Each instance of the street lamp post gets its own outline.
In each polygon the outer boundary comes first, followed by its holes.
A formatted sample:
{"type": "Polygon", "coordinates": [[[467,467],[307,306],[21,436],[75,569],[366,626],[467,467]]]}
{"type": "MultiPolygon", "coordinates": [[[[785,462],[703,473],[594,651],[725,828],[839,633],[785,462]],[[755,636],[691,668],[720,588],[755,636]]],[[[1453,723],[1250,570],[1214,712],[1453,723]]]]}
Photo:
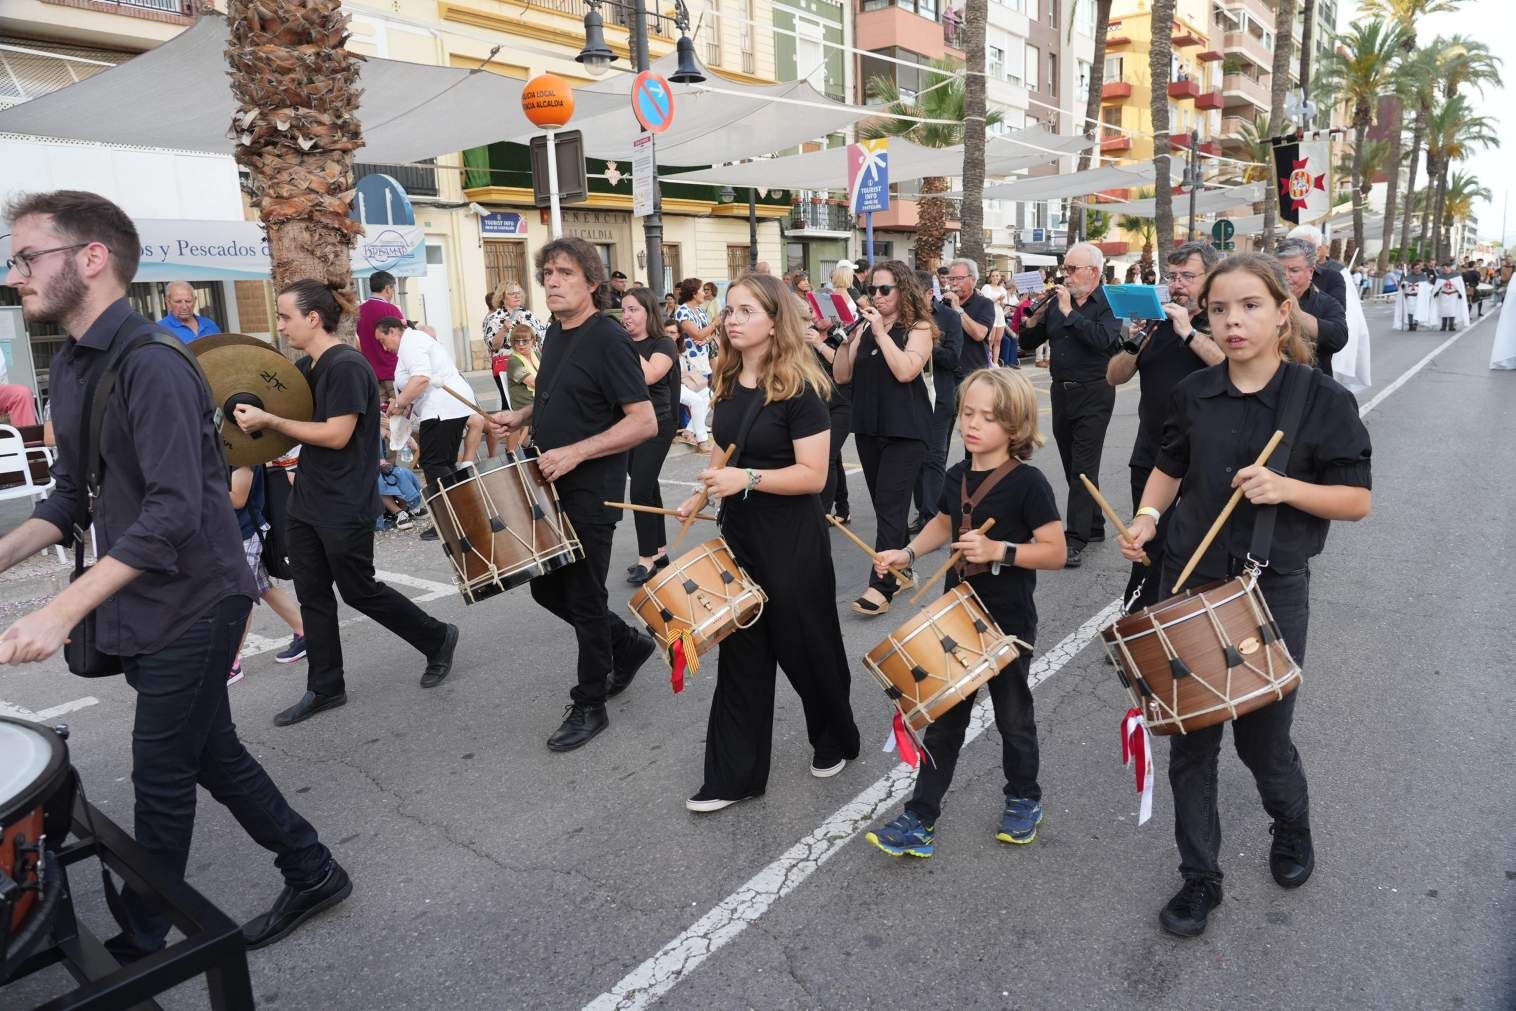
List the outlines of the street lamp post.
{"type": "MultiPolygon", "coordinates": [[[[586,0],[589,9],[584,18],[586,42],[577,59],[594,77],[604,73],[615,59],[615,53],[605,44],[600,6],[606,5],[630,15],[629,36],[631,54],[636,71],[640,73],[649,69],[647,22],[649,17],[673,21],[681,34],[677,43],[678,67],[668,80],[678,83],[702,83],[705,78],[694,58],[694,46],[687,34],[689,23],[688,11],[683,0],[676,0],[675,14],[672,18],[660,13],[649,14],[643,0],[586,0]]],[[[649,286],[660,300],[664,294],[664,265],[662,248],[663,226],[661,212],[661,197],[655,162],[653,170],[653,212],[643,218],[649,286]]]]}
{"type": "Polygon", "coordinates": [[[756,210],[756,189],[750,186],[748,198],[748,216],[750,245],[749,262],[749,271],[756,272],[758,260],[758,234],[756,210]]]}

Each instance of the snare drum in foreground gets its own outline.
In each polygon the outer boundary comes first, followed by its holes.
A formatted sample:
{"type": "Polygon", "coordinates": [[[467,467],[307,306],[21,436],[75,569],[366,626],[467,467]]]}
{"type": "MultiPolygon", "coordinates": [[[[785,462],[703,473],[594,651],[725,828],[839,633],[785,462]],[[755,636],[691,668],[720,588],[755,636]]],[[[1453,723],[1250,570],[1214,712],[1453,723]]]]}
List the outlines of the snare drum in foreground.
{"type": "Polygon", "coordinates": [[[658,642],[666,662],[670,662],[669,649],[674,640],[687,634],[693,637],[696,656],[702,655],[736,630],[750,627],[760,617],[767,598],[763,591],[737,563],[727,543],[720,537],[707,541],[683,555],[647,581],[631,598],[628,606],[658,642]]]}
{"type": "Polygon", "coordinates": [[[466,603],[470,604],[506,591],[585,557],[568,516],[562,511],[554,487],[542,475],[535,458],[521,458],[483,472],[471,467],[459,468],[429,488],[425,501],[454,571],[455,580],[466,603]]]}
{"type": "Polygon", "coordinates": [[[961,582],[866,654],[863,662],[891,698],[911,731],[918,734],[1019,657],[1018,645],[1028,646],[997,628],[974,589],[966,582],[961,582]]]}
{"type": "Polygon", "coordinates": [[[1121,680],[1152,733],[1162,735],[1191,732],[1228,721],[1283,698],[1299,686],[1302,671],[1289,654],[1278,627],[1258,586],[1256,570],[1233,579],[1184,592],[1119,620],[1102,631],[1101,638],[1121,680]]]}
{"type": "Polygon", "coordinates": [[[73,781],[69,759],[62,739],[51,729],[0,716],[0,983],[4,982],[32,950],[49,936],[62,886],[54,855],[68,831],[73,805],[73,781]]]}

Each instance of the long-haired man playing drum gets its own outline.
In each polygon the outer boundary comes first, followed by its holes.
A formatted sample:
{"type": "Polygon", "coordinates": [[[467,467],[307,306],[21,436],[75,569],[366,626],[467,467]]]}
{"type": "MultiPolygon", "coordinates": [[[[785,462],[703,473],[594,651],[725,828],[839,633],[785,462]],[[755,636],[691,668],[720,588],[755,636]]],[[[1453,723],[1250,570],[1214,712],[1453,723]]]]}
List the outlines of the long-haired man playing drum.
{"type": "Polygon", "coordinates": [[[550,750],[566,751],[581,747],[608,726],[605,700],[625,690],[654,649],[653,639],[634,630],[609,609],[606,585],[612,541],[619,512],[602,504],[619,498],[624,488],[628,450],[657,435],[658,425],[637,353],[626,331],[614,318],[595,309],[594,292],[606,279],[605,267],[594,247],[580,238],[554,239],[537,252],[535,266],[554,320],[547,332],[532,405],[493,415],[498,434],[508,435],[529,424],[544,478],[555,483],[559,499],[584,549],[586,557],[531,581],[532,595],[539,604],[574,627],[578,645],[577,679],[563,722],[547,743],[550,750]]]}
{"type": "MultiPolygon", "coordinates": [[[[1274,258],[1242,253],[1223,261],[1207,278],[1197,300],[1227,361],[1190,374],[1178,384],[1165,425],[1162,445],[1131,528],[1131,540],[1120,539],[1124,556],[1137,562],[1183,482],[1183,494],[1170,520],[1163,563],[1162,596],[1170,595],[1179,569],[1194,552],[1235,488],[1245,496],[1196,569],[1197,582],[1237,575],[1254,556],[1253,530],[1263,507],[1275,507],[1272,543],[1258,547],[1268,559],[1258,583],[1293,659],[1303,666],[1309,613],[1309,559],[1322,551],[1330,520],[1359,520],[1371,508],[1371,443],[1352,395],[1324,372],[1290,365],[1314,365],[1314,347],[1303,338],[1287,279],[1274,258]],[[1281,425],[1287,439],[1283,473],[1251,463],[1281,425]],[[1296,382],[1305,396],[1296,426],[1282,418],[1296,382]]],[[[1220,829],[1216,795],[1223,723],[1171,738],[1169,772],[1184,885],[1162,910],[1159,921],[1167,932],[1198,937],[1221,898],[1220,829]]],[[[1264,808],[1273,819],[1269,867],[1281,888],[1300,887],[1311,875],[1314,863],[1305,772],[1289,732],[1300,690],[1281,699],[1231,721],[1237,753],[1254,775],[1264,808]]]]}

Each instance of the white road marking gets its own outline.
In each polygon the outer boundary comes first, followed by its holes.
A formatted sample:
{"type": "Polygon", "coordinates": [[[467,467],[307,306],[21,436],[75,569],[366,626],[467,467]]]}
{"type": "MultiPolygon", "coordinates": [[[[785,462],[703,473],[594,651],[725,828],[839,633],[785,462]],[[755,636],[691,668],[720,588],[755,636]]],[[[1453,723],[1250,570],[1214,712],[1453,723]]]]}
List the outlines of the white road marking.
{"type": "MultiPolygon", "coordinates": [[[[781,898],[794,890],[887,808],[905,796],[913,783],[915,772],[902,762],[831,815],[826,821],[733,892],[698,921],[585,1007],[586,1011],[641,1009],[666,994],[715,952],[741,934],[781,898]]],[[[1028,686],[1035,687],[1056,673],[1120,612],[1120,599],[1110,602],[1057,645],[1033,660],[1028,686]]],[[[1361,408],[1361,418],[1474,327],[1476,323],[1440,344],[1361,408]]],[[[964,744],[972,743],[994,718],[986,696],[976,703],[964,744]]]]}
{"type": "Polygon", "coordinates": [[[35,712],[20,706],[0,700],[0,715],[35,723],[45,723],[62,715],[98,704],[99,700],[91,695],[35,712]]]}
{"type": "Polygon", "coordinates": [[[416,603],[429,602],[458,592],[456,586],[450,583],[446,584],[406,574],[375,570],[375,578],[382,582],[428,591],[423,596],[413,598],[416,603]]]}
{"type": "MultiPolygon", "coordinates": [[[[792,891],[849,843],[882,812],[904,798],[915,780],[915,770],[900,762],[888,774],[876,780],[768,866],[757,873],[682,934],[674,938],[605,993],[586,1005],[586,1011],[645,1008],[670,990],[699,965],[762,916],[775,902],[792,891]]],[[[1055,646],[1034,658],[1028,681],[1034,688],[1072,660],[1119,611],[1120,599],[1112,601],[1055,646]]],[[[978,737],[994,720],[987,693],[976,702],[964,745],[978,737]]]]}

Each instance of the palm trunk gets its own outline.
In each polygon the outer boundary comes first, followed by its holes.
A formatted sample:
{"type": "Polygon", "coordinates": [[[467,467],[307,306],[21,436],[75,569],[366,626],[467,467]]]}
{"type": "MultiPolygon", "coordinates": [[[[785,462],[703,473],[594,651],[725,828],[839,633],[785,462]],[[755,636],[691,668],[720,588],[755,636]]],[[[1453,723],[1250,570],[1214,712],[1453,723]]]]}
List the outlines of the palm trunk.
{"type": "MultiPolygon", "coordinates": [[[[1277,0],[1274,30],[1275,45],[1271,70],[1269,138],[1277,137],[1283,131],[1285,120],[1284,110],[1293,42],[1292,31],[1296,0],[1277,0]]],[[[1270,185],[1266,188],[1262,242],[1262,249],[1273,250],[1279,207],[1279,181],[1273,160],[1271,147],[1267,161],[1266,169],[1270,185]]]]}
{"type": "MultiPolygon", "coordinates": [[[[1096,10],[1094,46],[1085,115],[1082,131],[1085,137],[1096,140],[1095,148],[1085,150],[1079,157],[1076,170],[1085,172],[1090,166],[1093,154],[1097,151],[1101,135],[1100,115],[1102,103],[1104,61],[1106,56],[1108,31],[1112,0],[1096,0],[1096,10]]],[[[1077,201],[1071,202],[1070,225],[1068,236],[1070,244],[1085,237],[1085,205],[1077,201]]]]}
{"type": "Polygon", "coordinates": [[[1417,240],[1418,256],[1424,258],[1432,252],[1428,249],[1428,242],[1432,208],[1435,200],[1436,183],[1438,171],[1437,159],[1429,148],[1427,156],[1428,188],[1422,199],[1422,203],[1417,240]]]}
{"type": "Polygon", "coordinates": [[[1399,166],[1401,154],[1401,114],[1398,106],[1392,113],[1390,128],[1388,164],[1388,177],[1384,213],[1385,217],[1381,238],[1381,250],[1376,259],[1376,286],[1382,287],[1384,276],[1388,268],[1390,247],[1393,239],[1397,192],[1399,183],[1399,166]]]}
{"type": "MultiPolygon", "coordinates": [[[[360,56],[346,49],[348,19],[339,0],[230,0],[227,16],[231,28],[227,48],[232,93],[239,107],[232,124],[236,162],[248,171],[250,201],[267,231],[275,289],[300,279],[315,279],[337,290],[339,301],[355,309],[350,260],[351,240],[363,228],[348,215],[354,189],[353,154],[363,143],[357,115],[360,56]]],[[[352,344],[354,312],[346,312],[338,335],[352,344]]]]}
{"type": "Polygon", "coordinates": [[[1365,235],[1363,204],[1363,158],[1362,154],[1368,120],[1368,111],[1365,107],[1358,110],[1354,125],[1354,148],[1351,173],[1352,177],[1353,236],[1355,250],[1364,249],[1365,235]]]}
{"type": "Polygon", "coordinates": [[[983,195],[985,168],[986,104],[986,85],[984,73],[986,66],[985,28],[988,15],[988,0],[967,0],[964,22],[966,66],[975,70],[965,76],[964,95],[963,154],[963,191],[958,250],[960,255],[985,266],[983,195]]]}
{"type": "Polygon", "coordinates": [[[1451,159],[1444,158],[1440,160],[1436,192],[1435,207],[1432,220],[1433,228],[1432,235],[1435,260],[1439,263],[1443,260],[1445,247],[1443,236],[1447,180],[1451,159]]]}
{"type": "MultiPolygon", "coordinates": [[[[1302,34],[1298,76],[1301,90],[1305,96],[1309,97],[1312,50],[1313,20],[1315,0],[1303,0],[1302,13],[1302,34]]],[[[1302,127],[1308,129],[1314,124],[1304,123],[1302,127]]]]}
{"type": "Polygon", "coordinates": [[[919,202],[915,266],[919,269],[933,270],[941,262],[943,255],[947,202],[943,197],[929,195],[946,192],[950,187],[947,177],[927,177],[922,180],[920,191],[922,196],[919,202]]]}
{"type": "Polygon", "coordinates": [[[1407,191],[1403,213],[1400,247],[1402,260],[1408,257],[1410,225],[1413,214],[1417,172],[1417,164],[1420,156],[1424,122],[1419,113],[1414,130],[1408,169],[1407,191]]]}
{"type": "Polygon", "coordinates": [[[1151,92],[1150,107],[1154,138],[1155,196],[1155,237],[1159,262],[1165,262],[1173,243],[1174,225],[1171,174],[1171,147],[1169,138],[1168,99],[1167,87],[1171,73],[1172,34],[1175,0],[1154,0],[1151,15],[1151,43],[1149,64],[1151,92]]]}

